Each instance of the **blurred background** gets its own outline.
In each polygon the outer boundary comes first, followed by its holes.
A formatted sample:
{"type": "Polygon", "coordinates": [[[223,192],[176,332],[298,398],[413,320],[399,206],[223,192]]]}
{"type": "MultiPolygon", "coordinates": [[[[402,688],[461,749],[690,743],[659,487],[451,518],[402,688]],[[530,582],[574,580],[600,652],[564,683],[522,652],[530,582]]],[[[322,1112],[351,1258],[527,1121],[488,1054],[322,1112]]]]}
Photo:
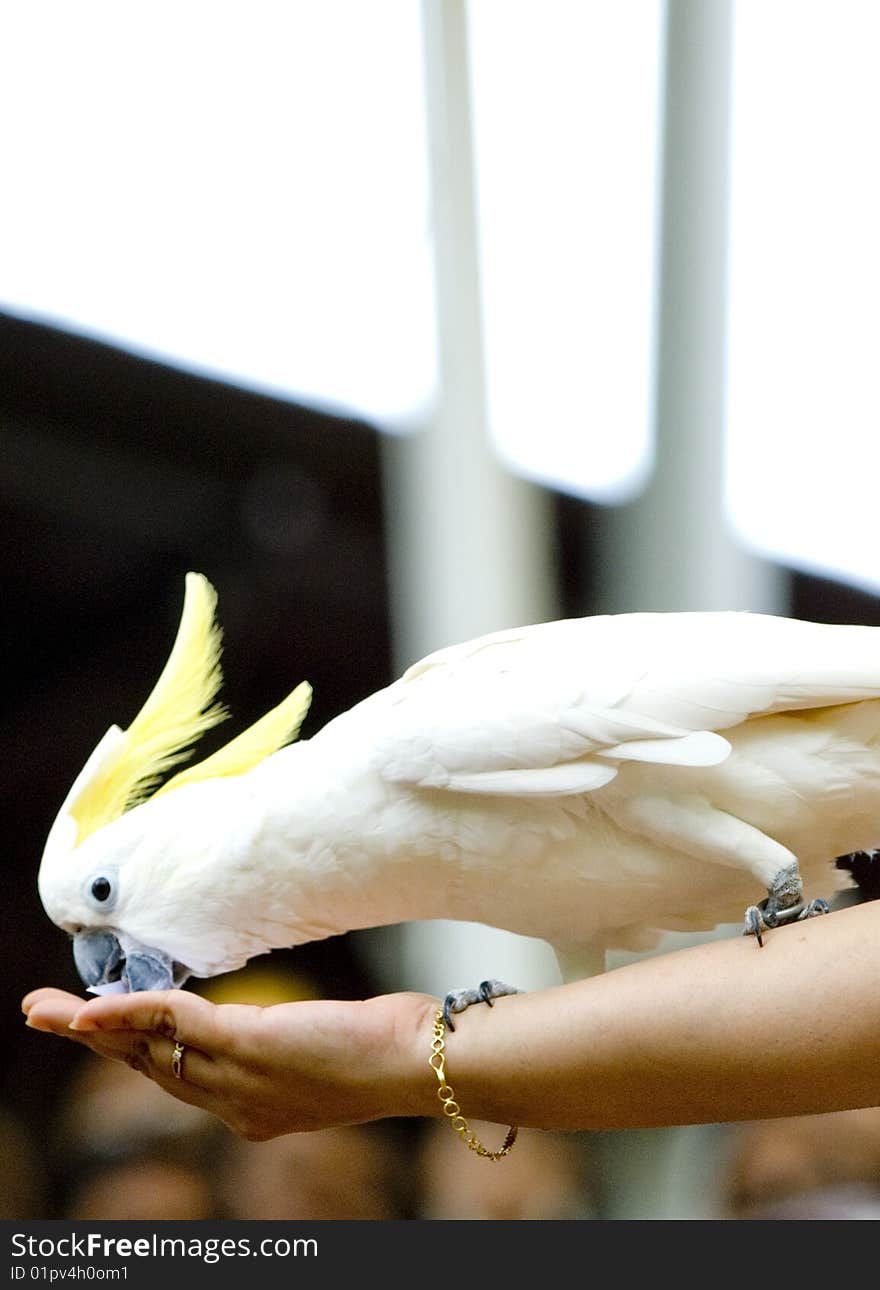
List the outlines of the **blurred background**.
{"type": "MultiPolygon", "coordinates": [[[[878,1217],[880,1138],[872,1112],[775,1124],[602,1135],[527,1135],[503,1169],[491,1170],[426,1127],[402,1123],[242,1145],[125,1069],[97,1071],[77,1049],[24,1030],[18,1001],[37,984],[79,990],[67,939],[46,920],[35,891],[42,842],[69,785],[108,725],[129,723],[161,670],[176,629],[187,569],[203,571],[218,588],[228,706],[242,729],[306,677],[316,691],[304,737],[433,648],[504,626],[607,611],[742,608],[837,622],[880,623],[873,484],[880,448],[877,383],[880,196],[873,130],[880,111],[880,8],[867,0],[281,0],[68,4],[46,0],[0,13],[0,163],[0,547],[3,633],[0,795],[7,895],[3,923],[2,1217],[502,1217],[543,1218],[878,1217]]],[[[559,979],[547,946],[472,925],[435,923],[354,933],[278,955],[203,988],[215,998],[363,997],[384,989],[446,990],[496,975],[532,989],[559,979]]]]}

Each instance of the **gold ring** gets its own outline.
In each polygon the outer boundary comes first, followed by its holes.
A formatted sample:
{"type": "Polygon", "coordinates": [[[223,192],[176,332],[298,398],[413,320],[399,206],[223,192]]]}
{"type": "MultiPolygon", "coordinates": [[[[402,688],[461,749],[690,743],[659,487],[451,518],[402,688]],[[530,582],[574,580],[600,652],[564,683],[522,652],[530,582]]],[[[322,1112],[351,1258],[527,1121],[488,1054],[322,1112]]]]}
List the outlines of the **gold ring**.
{"type": "Polygon", "coordinates": [[[171,1057],[171,1066],[174,1077],[179,1080],[183,1078],[182,1067],[182,1061],[185,1047],[182,1043],[177,1042],[173,1050],[171,1057]]]}

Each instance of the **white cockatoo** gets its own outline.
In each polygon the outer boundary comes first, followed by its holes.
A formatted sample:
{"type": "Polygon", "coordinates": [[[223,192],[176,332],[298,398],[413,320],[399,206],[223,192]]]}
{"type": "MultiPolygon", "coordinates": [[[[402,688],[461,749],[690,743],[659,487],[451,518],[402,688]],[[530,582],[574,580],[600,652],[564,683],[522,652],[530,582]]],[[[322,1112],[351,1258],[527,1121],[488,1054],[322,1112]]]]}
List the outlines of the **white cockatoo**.
{"type": "MultiPolygon", "coordinates": [[[[152,787],[224,713],[213,703],[221,680],[214,590],[202,575],[188,573],[180,627],[168,662],[146,704],[126,731],[112,726],[76,778],[49,833],[39,872],[39,893],[50,919],[73,937],[74,958],[85,985],[94,992],[170,987],[236,969],[255,955],[356,929],[432,918],[477,922],[544,939],[556,949],[567,976],[602,969],[607,949],[647,949],[664,930],[699,930],[738,920],[757,937],[784,920],[827,911],[824,897],[851,880],[833,864],[836,857],[874,847],[880,834],[880,628],[826,625],[746,612],[635,613],[546,623],[495,633],[433,653],[310,737],[294,743],[312,694],[305,682],[269,714],[214,754],[152,787]]],[[[506,988],[498,983],[457,999],[454,1008],[506,988]]]]}

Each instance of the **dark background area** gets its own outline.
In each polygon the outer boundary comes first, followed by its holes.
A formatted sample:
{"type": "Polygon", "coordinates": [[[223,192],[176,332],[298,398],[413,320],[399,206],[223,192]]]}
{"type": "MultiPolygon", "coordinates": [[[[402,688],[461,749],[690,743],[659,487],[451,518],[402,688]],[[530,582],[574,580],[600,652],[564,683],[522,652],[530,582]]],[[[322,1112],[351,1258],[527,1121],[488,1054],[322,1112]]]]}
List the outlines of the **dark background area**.
{"type": "MultiPolygon", "coordinates": [[[[43,983],[81,992],[67,937],[48,921],[37,896],[36,877],[45,836],[70,783],[109,724],[129,725],[161,671],[177,629],[187,569],[202,571],[216,586],[224,643],[224,700],[233,715],[199,746],[207,752],[263,714],[304,678],[313,683],[314,697],[304,736],[391,679],[378,436],[372,428],[183,373],[90,341],[6,317],[0,319],[0,514],[4,659],[0,713],[2,832],[7,883],[3,929],[3,1099],[33,1123],[38,1122],[77,1049],[26,1031],[18,1004],[24,992],[43,983]]],[[[371,992],[367,964],[347,936],[297,950],[297,970],[315,979],[327,993],[345,998],[371,992]]]]}
{"type": "MultiPolygon", "coordinates": [[[[3,1100],[38,1132],[78,1050],[25,1029],[18,1003],[27,990],[46,983],[80,992],[67,937],[47,921],[35,883],[44,839],[70,783],[109,724],[129,724],[165,663],[179,618],[186,570],[203,571],[217,588],[224,639],[224,698],[233,718],[204,739],[204,752],[256,719],[305,677],[314,687],[314,702],[302,734],[307,738],[336,714],[393,679],[380,440],[373,427],[185,373],[61,331],[0,316],[0,513],[4,663],[0,677],[0,794],[6,894],[3,922],[3,1100]]],[[[562,616],[591,613],[605,511],[574,497],[552,495],[562,616]]],[[[328,997],[363,997],[376,989],[360,932],[291,950],[297,967],[328,997]]],[[[791,573],[791,614],[826,621],[880,623],[880,600],[834,583],[791,573]]]]}

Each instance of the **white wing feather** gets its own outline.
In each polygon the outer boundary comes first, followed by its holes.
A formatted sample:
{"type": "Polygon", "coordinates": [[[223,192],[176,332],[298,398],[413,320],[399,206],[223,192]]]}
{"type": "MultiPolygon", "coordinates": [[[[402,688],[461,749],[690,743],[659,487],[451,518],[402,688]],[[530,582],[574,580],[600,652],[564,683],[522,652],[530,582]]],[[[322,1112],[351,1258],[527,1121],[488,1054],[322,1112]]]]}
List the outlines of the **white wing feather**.
{"type": "Polygon", "coordinates": [[[476,793],[556,796],[589,792],[611,782],[621,761],[687,766],[719,765],[730,754],[730,743],[722,734],[757,716],[850,703],[880,695],[880,666],[875,629],[824,625],[746,613],[711,614],[648,614],[603,616],[545,624],[494,634],[440,651],[415,664],[383,694],[385,728],[377,740],[378,765],[384,778],[395,783],[476,793]]]}

